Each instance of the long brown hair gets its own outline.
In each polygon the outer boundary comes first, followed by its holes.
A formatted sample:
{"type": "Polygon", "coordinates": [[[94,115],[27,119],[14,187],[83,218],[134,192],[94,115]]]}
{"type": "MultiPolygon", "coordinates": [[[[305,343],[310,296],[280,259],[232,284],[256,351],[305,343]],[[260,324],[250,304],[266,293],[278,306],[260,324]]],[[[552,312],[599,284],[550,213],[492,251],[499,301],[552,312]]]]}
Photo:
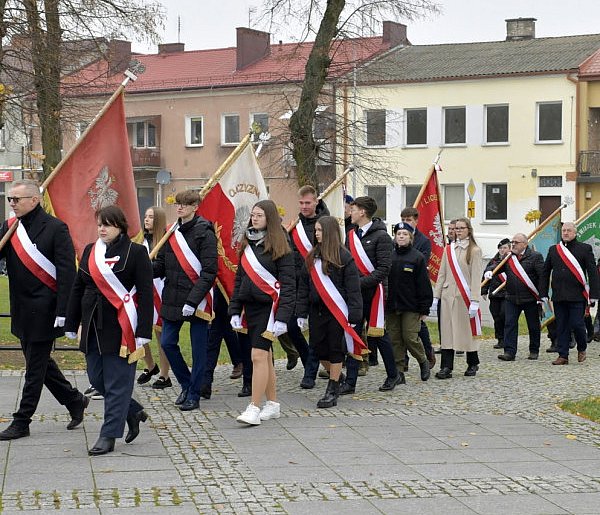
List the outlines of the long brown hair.
{"type": "Polygon", "coordinates": [[[315,243],[313,247],[306,257],[307,268],[310,270],[313,266],[316,258],[321,258],[323,272],[328,276],[330,271],[330,265],[340,269],[342,266],[340,255],[341,241],[339,224],[336,218],[331,216],[322,216],[315,222],[321,226],[322,234],[322,242],[320,243],[315,239],[315,243]]]}
{"type": "Polygon", "coordinates": [[[466,257],[467,264],[471,265],[471,257],[472,249],[478,246],[474,237],[472,225],[470,219],[464,217],[456,219],[455,223],[462,222],[467,226],[468,230],[469,243],[467,248],[466,257]]]}
{"type": "MultiPolygon", "coordinates": [[[[270,253],[273,260],[274,261],[286,254],[291,252],[291,250],[286,232],[281,225],[281,219],[275,203],[271,200],[263,200],[256,203],[253,207],[258,207],[264,211],[267,225],[264,243],[265,252],[270,253]]],[[[240,257],[248,244],[248,240],[245,234],[240,245],[239,253],[240,257]]],[[[251,218],[248,223],[248,228],[252,227],[251,218]]]]}
{"type": "Polygon", "coordinates": [[[165,233],[166,231],[166,213],[164,209],[157,206],[153,206],[147,209],[152,209],[153,214],[152,237],[152,249],[156,247],[157,244],[165,233]]]}

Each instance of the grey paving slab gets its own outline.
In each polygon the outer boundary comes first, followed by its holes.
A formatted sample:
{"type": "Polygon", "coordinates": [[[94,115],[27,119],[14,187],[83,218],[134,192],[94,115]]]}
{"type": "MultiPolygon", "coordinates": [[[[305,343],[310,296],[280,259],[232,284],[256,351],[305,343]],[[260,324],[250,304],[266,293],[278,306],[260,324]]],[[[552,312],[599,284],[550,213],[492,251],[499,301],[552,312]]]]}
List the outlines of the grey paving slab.
{"type": "MultiPolygon", "coordinates": [[[[51,474],[45,473],[35,473],[30,470],[29,472],[15,472],[9,471],[5,478],[3,485],[3,490],[9,492],[27,490],[32,490],[51,491],[55,490],[60,491],[78,489],[92,489],[94,486],[92,473],[79,470],[62,473],[51,474]]],[[[56,470],[61,470],[57,464],[56,470]]]]}
{"type": "Polygon", "coordinates": [[[501,477],[503,474],[490,468],[490,466],[478,463],[436,463],[434,464],[414,464],[409,466],[421,475],[430,479],[459,479],[482,478],[488,478],[501,477]]]}
{"type": "MultiPolygon", "coordinates": [[[[198,508],[191,502],[185,502],[177,505],[161,506],[150,506],[146,505],[137,507],[129,507],[131,506],[116,508],[102,508],[101,515],[122,515],[125,513],[128,515],[132,514],[133,515],[164,515],[167,513],[175,513],[179,515],[197,515],[199,512],[198,508]]],[[[75,515],[79,515],[79,509],[75,515]]]]}
{"type": "Polygon", "coordinates": [[[323,451],[318,454],[319,459],[330,466],[341,466],[341,465],[354,467],[357,463],[382,465],[397,464],[401,462],[399,458],[394,456],[393,453],[384,451],[379,449],[375,449],[365,446],[366,447],[339,451],[323,451]]]}
{"type": "Polygon", "coordinates": [[[133,485],[137,488],[155,487],[159,483],[161,487],[180,486],[184,483],[178,473],[174,470],[162,470],[159,481],[156,475],[146,471],[137,471],[133,470],[123,471],[110,471],[104,472],[95,470],[94,475],[95,484],[96,488],[117,488],[125,486],[133,485]]]}
{"type": "Polygon", "coordinates": [[[543,456],[524,448],[519,447],[519,448],[502,449],[494,448],[483,448],[463,448],[462,453],[474,461],[495,463],[498,462],[527,462],[540,461],[547,462],[548,460],[543,456]]]}
{"type": "Polygon", "coordinates": [[[565,466],[578,473],[586,475],[592,477],[596,478],[600,478],[600,460],[586,459],[580,459],[582,460],[568,461],[561,461],[561,465],[565,466]]]}
{"type": "Polygon", "coordinates": [[[574,513],[579,515],[590,514],[598,515],[599,511],[598,493],[564,493],[562,494],[542,494],[543,499],[544,498],[558,507],[565,510],[570,513],[574,513]]]}
{"type": "Polygon", "coordinates": [[[372,505],[379,509],[382,513],[389,514],[399,513],[410,514],[443,515],[468,515],[478,513],[468,507],[460,500],[449,497],[447,498],[432,497],[430,498],[385,499],[375,499],[371,500],[372,505]]]}
{"type": "Polygon", "coordinates": [[[521,462],[504,462],[488,463],[488,466],[499,472],[503,475],[510,477],[521,476],[539,476],[543,477],[562,476],[567,476],[572,474],[572,470],[558,463],[546,460],[547,461],[521,462]]]}
{"type": "Polygon", "coordinates": [[[383,449],[391,451],[400,451],[406,449],[426,449],[430,450],[437,449],[450,449],[451,446],[439,439],[429,436],[422,435],[424,436],[409,438],[402,438],[386,441],[377,441],[373,443],[383,449]]]}
{"type": "Polygon", "coordinates": [[[532,451],[550,459],[559,461],[581,459],[581,460],[590,459],[600,459],[600,449],[590,447],[585,445],[581,444],[580,445],[564,447],[552,447],[532,448],[532,451]]]}
{"type": "Polygon", "coordinates": [[[453,448],[479,448],[502,449],[508,449],[518,447],[515,443],[501,436],[495,435],[474,435],[466,434],[468,435],[451,436],[453,437],[443,436],[439,436],[438,439],[453,448]]]}
{"type": "Polygon", "coordinates": [[[251,467],[258,480],[266,482],[310,482],[318,479],[319,482],[330,482],[341,481],[344,479],[333,470],[323,465],[318,467],[312,466],[295,466],[279,467],[275,466],[261,467],[251,467]]]}
{"type": "Polygon", "coordinates": [[[480,461],[475,458],[470,456],[463,451],[455,449],[417,450],[411,449],[403,449],[389,452],[404,464],[411,464],[462,463],[466,463],[480,461]]]}
{"type": "Polygon", "coordinates": [[[351,514],[378,515],[383,512],[370,502],[365,500],[353,500],[342,503],[338,503],[333,501],[312,501],[290,502],[283,502],[282,506],[286,513],[293,515],[313,515],[316,513],[327,513],[333,515],[351,514]]]}
{"type": "Polygon", "coordinates": [[[367,462],[361,461],[360,466],[336,466],[332,465],[331,468],[341,477],[347,481],[370,481],[375,479],[380,480],[419,480],[424,478],[421,474],[408,465],[404,465],[399,463],[395,464],[372,464],[367,462]]]}
{"type": "Polygon", "coordinates": [[[470,508],[476,513],[484,515],[505,515],[511,513],[522,515],[556,515],[569,513],[552,502],[535,495],[521,494],[508,494],[510,495],[494,496],[490,495],[482,496],[472,496],[461,498],[460,501],[466,506],[470,508]]]}

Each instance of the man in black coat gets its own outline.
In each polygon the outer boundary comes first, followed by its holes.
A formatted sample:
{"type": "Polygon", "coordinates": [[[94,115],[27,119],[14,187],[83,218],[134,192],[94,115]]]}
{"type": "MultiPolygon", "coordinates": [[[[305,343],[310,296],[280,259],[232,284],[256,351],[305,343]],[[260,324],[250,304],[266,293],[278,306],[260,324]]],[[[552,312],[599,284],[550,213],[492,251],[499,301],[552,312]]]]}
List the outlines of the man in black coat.
{"type": "Polygon", "coordinates": [[[555,365],[568,365],[570,335],[573,330],[576,339],[578,352],[578,361],[582,362],[586,360],[587,336],[584,320],[584,315],[587,304],[593,305],[597,302],[600,295],[600,283],[591,245],[576,241],[577,232],[575,224],[571,222],[564,222],[561,231],[561,243],[551,246],[544,265],[540,291],[541,298],[547,298],[551,274],[552,297],[555,317],[557,324],[557,338],[559,357],[551,363],[555,365]],[[586,292],[588,285],[590,293],[586,292]],[[582,278],[579,272],[585,275],[582,278]]]}
{"type": "MultiPolygon", "coordinates": [[[[31,419],[37,408],[43,385],[47,387],[60,404],[67,408],[72,418],[66,429],[74,429],[82,422],[84,412],[89,400],[68,382],[50,355],[56,338],[63,336],[67,304],[75,272],[75,253],[67,225],[44,212],[40,204],[41,196],[37,184],[29,180],[15,181],[9,190],[7,198],[17,218],[21,229],[15,232],[4,248],[0,250],[0,257],[6,257],[9,278],[11,321],[11,331],[20,341],[26,364],[25,380],[19,409],[13,415],[13,421],[0,435],[0,440],[9,440],[29,436],[31,419]]],[[[8,220],[2,226],[0,237],[8,231],[8,220]]]]}
{"type": "MultiPolygon", "coordinates": [[[[352,222],[357,225],[356,229],[347,233],[346,242],[346,247],[351,248],[350,239],[356,232],[366,255],[375,269],[368,275],[361,272],[360,283],[363,300],[363,316],[368,325],[370,316],[371,306],[379,284],[383,284],[384,298],[387,291],[387,282],[391,267],[393,247],[392,239],[387,232],[385,224],[380,218],[372,218],[378,208],[374,199],[366,196],[356,198],[352,204],[351,214],[352,222]]],[[[387,378],[379,390],[384,391],[393,390],[397,384],[405,383],[403,372],[399,372],[396,365],[389,335],[384,329],[382,336],[367,336],[367,342],[370,348],[377,348],[381,354],[386,370],[387,378]]],[[[354,393],[358,375],[359,361],[347,355],[347,375],[346,382],[340,388],[340,395],[354,393]]],[[[360,264],[355,257],[360,272],[361,268],[360,264]]],[[[360,335],[362,327],[357,330],[360,335]]]]}
{"type": "MultiPolygon", "coordinates": [[[[201,199],[196,191],[188,190],[176,194],[176,204],[179,227],[175,230],[180,232],[193,256],[201,264],[201,270],[194,282],[183,267],[171,243],[177,237],[174,233],[160,250],[153,265],[155,277],[165,277],[165,282],[162,296],[161,315],[163,321],[161,343],[173,371],[183,390],[174,403],[183,411],[198,409],[206,360],[208,337],[208,321],[197,316],[197,309],[213,286],[217,272],[217,242],[212,223],[195,214],[201,199]],[[193,360],[191,373],[181,353],[179,346],[179,332],[184,322],[189,322],[193,360]]],[[[189,267],[191,262],[182,261],[189,267]]]]}
{"type": "MultiPolygon", "coordinates": [[[[528,240],[526,235],[522,233],[516,233],[511,242],[512,255],[511,261],[515,255],[518,264],[508,262],[498,271],[506,273],[505,316],[504,339],[504,353],[497,357],[503,361],[514,361],[517,352],[518,322],[521,312],[525,313],[529,336],[529,360],[538,360],[541,334],[539,312],[539,291],[541,278],[543,274],[544,261],[541,253],[533,250],[528,246],[528,240]],[[535,290],[531,290],[532,285],[535,290]]],[[[483,275],[487,279],[492,275],[490,270],[483,275]]]]}

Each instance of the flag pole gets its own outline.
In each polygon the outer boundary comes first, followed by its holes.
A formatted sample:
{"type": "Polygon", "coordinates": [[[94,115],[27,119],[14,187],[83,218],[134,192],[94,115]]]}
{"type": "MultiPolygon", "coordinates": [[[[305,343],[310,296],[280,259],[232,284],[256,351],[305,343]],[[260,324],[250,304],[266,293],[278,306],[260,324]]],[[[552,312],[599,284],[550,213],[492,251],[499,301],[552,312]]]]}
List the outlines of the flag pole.
{"type": "Polygon", "coordinates": [[[425,191],[427,185],[431,177],[436,170],[436,166],[438,165],[443,149],[440,149],[427,174],[424,180],[420,190],[413,204],[413,207],[417,207],[420,202],[425,191]]]}
{"type": "Polygon", "coordinates": [[[581,221],[587,217],[593,212],[600,208],[600,202],[599,202],[596,204],[585,213],[581,216],[574,222],[575,224],[576,225],[580,223],[581,221]]]}
{"type": "MultiPolygon", "coordinates": [[[[531,232],[527,238],[528,240],[532,238],[543,228],[551,222],[555,215],[556,215],[563,209],[568,206],[563,203],[554,211],[535,229],[531,232]]],[[[509,253],[494,269],[492,272],[493,276],[505,264],[512,255],[512,253],[509,253]]],[[[494,294],[501,290],[507,284],[504,282],[491,294],[494,294]]],[[[482,287],[489,282],[489,279],[485,279],[481,284],[481,288],[482,287]]]]}
{"type": "MultiPolygon", "coordinates": [[[[324,198],[344,180],[348,174],[354,170],[354,166],[350,166],[337,178],[317,197],[317,201],[318,201],[324,198]]],[[[288,233],[292,231],[293,228],[297,225],[299,221],[298,216],[290,225],[287,229],[288,233]]]]}
{"type": "MultiPolygon", "coordinates": [[[[138,78],[131,71],[125,70],[125,78],[109,100],[86,129],[78,140],[57,165],[44,181],[40,187],[40,194],[42,195],[50,183],[61,169],[63,165],[79,145],[83,138],[96,123],[101,116],[110,106],[114,101],[123,91],[130,79],[134,81],[138,78]]],[[[3,248],[16,230],[19,224],[18,218],[11,226],[0,241],[0,249],[3,248]]]]}

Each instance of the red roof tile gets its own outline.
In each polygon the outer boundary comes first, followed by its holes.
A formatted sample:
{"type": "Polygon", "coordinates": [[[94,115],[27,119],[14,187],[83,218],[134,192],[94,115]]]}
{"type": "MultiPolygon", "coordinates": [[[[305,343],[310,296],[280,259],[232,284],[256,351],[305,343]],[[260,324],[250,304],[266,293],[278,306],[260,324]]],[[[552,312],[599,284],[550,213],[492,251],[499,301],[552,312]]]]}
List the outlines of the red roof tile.
{"type": "Polygon", "coordinates": [[[588,78],[600,78],[600,50],[598,50],[582,63],[579,68],[579,77],[583,79],[588,78]]]}

